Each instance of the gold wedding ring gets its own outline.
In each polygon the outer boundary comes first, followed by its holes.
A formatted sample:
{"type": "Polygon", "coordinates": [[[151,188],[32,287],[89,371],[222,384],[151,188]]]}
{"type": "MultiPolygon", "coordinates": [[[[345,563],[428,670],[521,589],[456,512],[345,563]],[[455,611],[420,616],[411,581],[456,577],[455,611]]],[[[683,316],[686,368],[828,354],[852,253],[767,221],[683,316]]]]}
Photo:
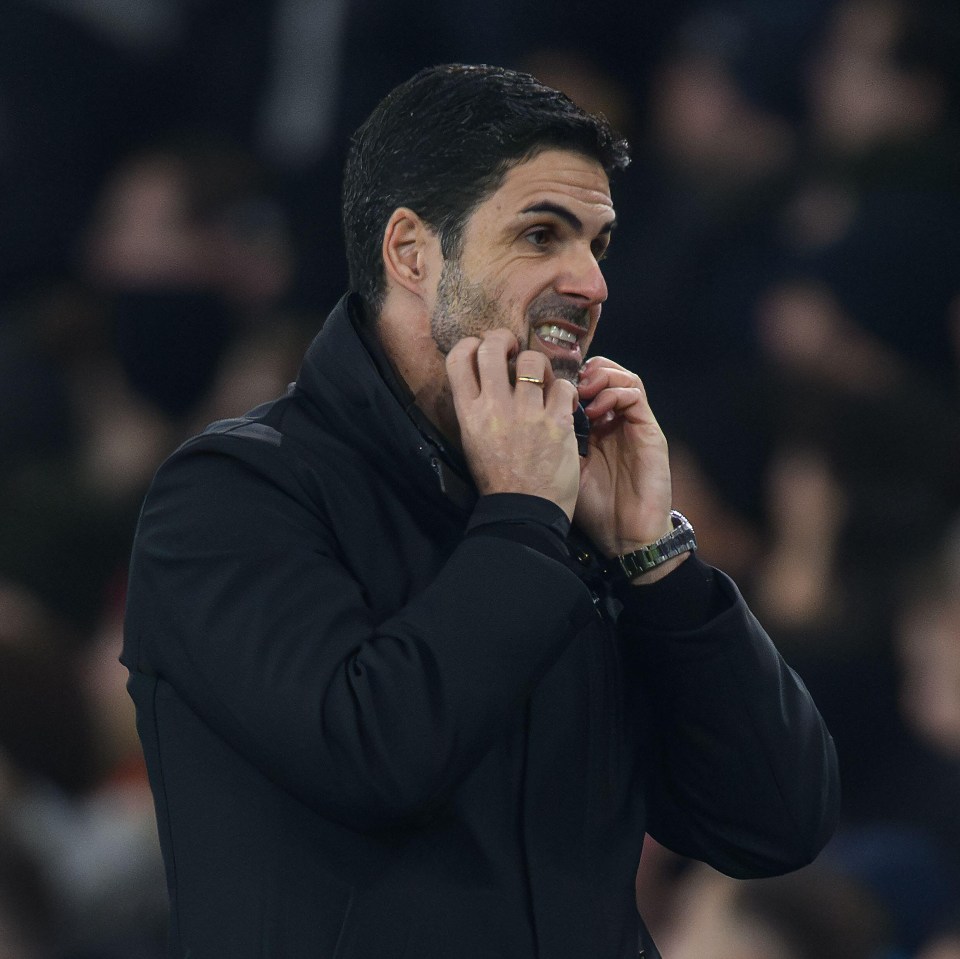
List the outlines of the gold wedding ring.
{"type": "Polygon", "coordinates": [[[518,375],[516,378],[517,382],[526,382],[535,384],[543,389],[544,383],[544,379],[528,376],[518,375]]]}

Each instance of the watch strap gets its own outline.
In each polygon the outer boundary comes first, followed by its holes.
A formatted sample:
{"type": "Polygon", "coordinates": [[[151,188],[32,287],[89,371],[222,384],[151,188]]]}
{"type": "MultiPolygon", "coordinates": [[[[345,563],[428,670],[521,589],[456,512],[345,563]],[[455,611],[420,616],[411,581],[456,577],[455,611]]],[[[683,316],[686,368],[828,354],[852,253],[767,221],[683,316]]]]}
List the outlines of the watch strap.
{"type": "Polygon", "coordinates": [[[689,520],[678,511],[672,510],[670,514],[673,527],[671,531],[654,542],[631,552],[618,556],[611,560],[608,569],[617,579],[631,580],[660,566],[672,558],[697,549],[697,543],[694,530],[689,520]]]}

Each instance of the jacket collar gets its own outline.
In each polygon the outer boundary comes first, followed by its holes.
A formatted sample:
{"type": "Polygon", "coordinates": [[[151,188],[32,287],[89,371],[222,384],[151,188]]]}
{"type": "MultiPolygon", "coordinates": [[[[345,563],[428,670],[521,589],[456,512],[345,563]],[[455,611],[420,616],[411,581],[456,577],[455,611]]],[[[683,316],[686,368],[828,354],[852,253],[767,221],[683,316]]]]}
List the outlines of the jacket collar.
{"type": "Polygon", "coordinates": [[[332,311],[307,351],[295,385],[318,410],[328,427],[375,459],[387,458],[395,462],[387,466],[395,472],[404,472],[404,464],[413,462],[418,473],[427,467],[432,480],[455,505],[463,509],[472,509],[477,494],[461,456],[450,445],[416,405],[413,395],[386,355],[357,295],[347,293],[332,311]]]}

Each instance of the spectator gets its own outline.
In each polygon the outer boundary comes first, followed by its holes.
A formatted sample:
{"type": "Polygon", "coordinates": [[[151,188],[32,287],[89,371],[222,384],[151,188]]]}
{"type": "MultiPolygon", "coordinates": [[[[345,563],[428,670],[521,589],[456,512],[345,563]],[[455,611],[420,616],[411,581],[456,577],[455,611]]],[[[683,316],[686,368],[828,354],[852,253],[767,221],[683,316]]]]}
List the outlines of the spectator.
{"type": "Polygon", "coordinates": [[[890,941],[889,922],[880,904],[866,890],[841,875],[815,866],[784,877],[739,883],[697,865],[684,880],[677,911],[663,944],[663,953],[671,959],[717,959],[731,955],[741,959],[875,959],[890,941]]]}

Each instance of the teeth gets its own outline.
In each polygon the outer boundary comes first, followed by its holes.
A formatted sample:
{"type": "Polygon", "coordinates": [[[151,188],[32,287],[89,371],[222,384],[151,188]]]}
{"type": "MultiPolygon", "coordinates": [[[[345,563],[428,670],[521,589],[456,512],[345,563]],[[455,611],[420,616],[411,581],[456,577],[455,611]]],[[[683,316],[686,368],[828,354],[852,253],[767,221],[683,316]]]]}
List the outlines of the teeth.
{"type": "Polygon", "coordinates": [[[575,344],[579,341],[576,335],[556,325],[550,324],[544,324],[536,329],[537,334],[544,339],[570,344],[575,344]]]}

